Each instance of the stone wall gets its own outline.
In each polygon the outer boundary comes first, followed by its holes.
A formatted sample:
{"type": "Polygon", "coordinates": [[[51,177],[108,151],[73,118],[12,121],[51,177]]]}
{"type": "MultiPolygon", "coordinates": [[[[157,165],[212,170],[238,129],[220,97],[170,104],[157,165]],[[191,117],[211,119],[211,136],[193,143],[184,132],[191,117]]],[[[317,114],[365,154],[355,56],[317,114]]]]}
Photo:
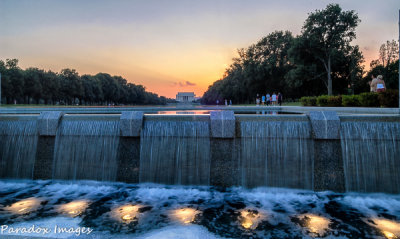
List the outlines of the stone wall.
{"type": "MultiPolygon", "coordinates": [[[[244,160],[254,160],[252,159],[243,159],[243,143],[241,143],[241,122],[269,122],[273,121],[280,122],[288,122],[297,121],[308,122],[311,126],[312,134],[304,138],[312,141],[313,150],[312,157],[313,166],[312,177],[312,188],[316,191],[329,190],[339,192],[346,191],[346,179],[343,158],[340,129],[342,120],[359,122],[391,122],[400,123],[400,117],[396,115],[379,117],[380,116],[338,116],[336,112],[312,111],[305,115],[236,115],[231,111],[219,111],[211,112],[210,116],[206,115],[146,115],[142,112],[126,111],[119,116],[109,115],[95,116],[104,120],[118,120],[120,124],[120,137],[117,158],[117,176],[115,180],[132,183],[139,183],[141,142],[141,131],[146,120],[192,121],[200,120],[208,121],[210,133],[210,185],[222,187],[237,186],[242,184],[241,168],[244,160]]],[[[55,139],[58,127],[63,117],[74,118],[83,118],[90,120],[91,116],[85,115],[72,115],[64,116],[63,112],[43,112],[37,117],[38,123],[38,142],[36,152],[32,152],[36,157],[32,179],[51,179],[55,139]]],[[[0,115],[0,120],[17,120],[21,117],[31,117],[33,116],[15,115],[0,115]]],[[[393,171],[391,177],[400,182],[400,175],[397,175],[397,171],[393,171]]],[[[261,136],[268,140],[278,140],[280,136],[271,139],[270,136],[261,136]]],[[[284,136],[280,142],[286,143],[296,139],[286,140],[284,136]]],[[[285,159],[282,155],[282,164],[290,162],[285,159]]],[[[400,141],[400,135],[392,140],[400,141]]],[[[260,146],[259,150],[269,150],[260,146]]],[[[390,191],[385,188],[381,192],[390,191]]],[[[265,184],[269,185],[270,181],[265,184]]],[[[292,158],[289,160],[297,160],[292,158]]]]}

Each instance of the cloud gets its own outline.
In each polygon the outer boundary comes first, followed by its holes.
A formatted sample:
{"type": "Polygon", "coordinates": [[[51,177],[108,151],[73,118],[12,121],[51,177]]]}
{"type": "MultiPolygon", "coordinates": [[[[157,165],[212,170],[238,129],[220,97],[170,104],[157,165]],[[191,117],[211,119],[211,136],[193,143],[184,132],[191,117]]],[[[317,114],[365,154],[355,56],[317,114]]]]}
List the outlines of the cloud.
{"type": "Polygon", "coordinates": [[[187,81],[186,82],[186,86],[194,86],[197,84],[187,81]]]}
{"type": "Polygon", "coordinates": [[[173,86],[187,87],[192,86],[196,86],[196,83],[190,82],[191,81],[187,81],[183,82],[173,82],[172,85],[173,86]]]}

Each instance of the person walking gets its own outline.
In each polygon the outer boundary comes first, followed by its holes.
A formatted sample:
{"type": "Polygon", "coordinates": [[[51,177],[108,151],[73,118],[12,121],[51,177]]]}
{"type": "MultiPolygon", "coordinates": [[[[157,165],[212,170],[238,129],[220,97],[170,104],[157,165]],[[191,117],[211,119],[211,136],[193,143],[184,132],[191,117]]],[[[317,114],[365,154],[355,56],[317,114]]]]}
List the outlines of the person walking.
{"type": "Polygon", "coordinates": [[[281,107],[283,99],[283,96],[279,91],[278,96],[278,103],[281,107]]]}
{"type": "Polygon", "coordinates": [[[275,91],[272,96],[272,105],[275,106],[276,104],[277,98],[277,94],[276,96],[275,91]]]}
{"type": "Polygon", "coordinates": [[[371,75],[371,81],[368,82],[368,83],[370,87],[370,92],[375,92],[376,90],[373,86],[372,82],[375,82],[377,80],[374,75],[371,75]]]}
{"type": "Polygon", "coordinates": [[[259,94],[257,94],[256,99],[256,106],[259,106],[260,105],[260,101],[259,94]]]}
{"type": "Polygon", "coordinates": [[[266,96],[266,102],[267,106],[270,105],[271,101],[271,97],[269,93],[267,93],[266,96]]]}
{"type": "Polygon", "coordinates": [[[265,95],[262,95],[262,105],[266,104],[265,103],[265,99],[266,101],[265,97],[266,99],[265,95]]]}

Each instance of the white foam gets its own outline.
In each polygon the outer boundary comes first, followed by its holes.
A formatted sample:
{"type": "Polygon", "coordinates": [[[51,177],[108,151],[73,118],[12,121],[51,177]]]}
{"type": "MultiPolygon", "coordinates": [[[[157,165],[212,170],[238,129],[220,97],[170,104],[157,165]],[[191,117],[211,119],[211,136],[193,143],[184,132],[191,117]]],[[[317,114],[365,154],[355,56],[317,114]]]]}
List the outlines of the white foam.
{"type": "Polygon", "coordinates": [[[171,226],[152,231],[144,235],[138,237],[138,238],[143,239],[157,239],[161,238],[166,239],[213,239],[222,238],[215,235],[210,232],[205,228],[201,226],[195,225],[190,225],[188,226],[171,226]]]}
{"type": "Polygon", "coordinates": [[[28,183],[26,183],[22,181],[0,181],[0,187],[1,191],[7,191],[14,190],[23,189],[28,187],[28,183]]]}
{"type": "Polygon", "coordinates": [[[350,195],[343,196],[342,202],[347,205],[358,210],[364,214],[368,216],[372,216],[372,217],[376,216],[376,208],[382,208],[386,210],[390,214],[396,215],[400,213],[400,196],[396,195],[376,194],[354,194],[350,195]]]}
{"type": "Polygon", "coordinates": [[[300,204],[305,205],[311,203],[324,203],[324,201],[315,194],[309,191],[303,190],[298,190],[277,188],[273,188],[259,187],[261,188],[250,189],[236,188],[237,194],[245,200],[251,202],[251,203],[258,202],[262,205],[262,208],[267,209],[271,209],[278,204],[289,213],[295,213],[297,210],[293,207],[300,204]]]}
{"type": "Polygon", "coordinates": [[[210,199],[212,195],[210,191],[200,190],[196,188],[177,187],[169,188],[153,187],[149,187],[141,186],[136,192],[137,197],[146,202],[152,202],[157,203],[161,201],[164,201],[172,197],[175,197],[181,201],[190,201],[200,199],[210,199]]]}

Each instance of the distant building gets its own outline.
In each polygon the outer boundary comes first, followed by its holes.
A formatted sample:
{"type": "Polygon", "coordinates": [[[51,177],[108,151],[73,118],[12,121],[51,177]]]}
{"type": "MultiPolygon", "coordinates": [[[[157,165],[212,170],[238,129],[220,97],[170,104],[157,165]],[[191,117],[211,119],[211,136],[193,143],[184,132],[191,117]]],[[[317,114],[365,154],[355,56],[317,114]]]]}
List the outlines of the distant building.
{"type": "Polygon", "coordinates": [[[194,92],[178,92],[178,94],[176,96],[176,101],[184,103],[187,102],[191,102],[195,100],[195,96],[194,92]]]}

